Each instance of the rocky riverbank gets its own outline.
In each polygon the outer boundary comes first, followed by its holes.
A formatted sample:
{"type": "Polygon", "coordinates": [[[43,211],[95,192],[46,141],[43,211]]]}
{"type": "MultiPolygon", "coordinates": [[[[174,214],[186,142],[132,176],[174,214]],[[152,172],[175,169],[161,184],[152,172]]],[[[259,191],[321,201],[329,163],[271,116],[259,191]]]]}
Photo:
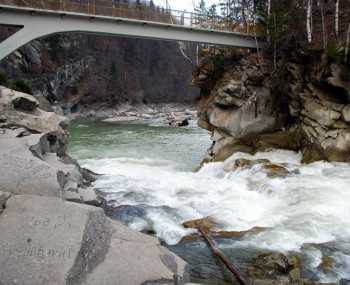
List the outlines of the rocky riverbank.
{"type": "Polygon", "coordinates": [[[67,114],[68,117],[72,119],[97,120],[109,123],[132,122],[143,123],[162,126],[173,126],[175,127],[188,126],[192,120],[194,125],[197,118],[196,106],[185,104],[169,103],[167,104],[140,104],[134,105],[126,104],[113,108],[109,108],[104,105],[100,105],[99,107],[82,109],[74,113],[67,114]]]}
{"type": "Polygon", "coordinates": [[[291,60],[281,60],[275,70],[269,58],[259,59],[256,54],[214,51],[203,58],[197,70],[194,74],[193,83],[201,88],[201,96],[199,102],[199,125],[212,132],[213,144],[209,150],[204,162],[215,161],[223,161],[239,150],[250,154],[275,148],[301,151],[303,155],[303,162],[309,163],[320,160],[350,162],[350,123],[349,119],[350,101],[350,67],[342,61],[335,59],[324,53],[316,51],[296,51],[290,55],[291,60]]]}
{"type": "Polygon", "coordinates": [[[157,239],[133,231],[121,224],[106,217],[103,210],[94,206],[99,205],[99,200],[89,185],[96,178],[96,174],[82,168],[66,154],[66,150],[69,137],[65,118],[39,108],[39,102],[32,96],[0,86],[0,163],[1,167],[0,190],[0,284],[8,285],[13,284],[29,285],[48,284],[52,285],[73,284],[183,284],[188,280],[185,262],[159,244],[157,239]]]}

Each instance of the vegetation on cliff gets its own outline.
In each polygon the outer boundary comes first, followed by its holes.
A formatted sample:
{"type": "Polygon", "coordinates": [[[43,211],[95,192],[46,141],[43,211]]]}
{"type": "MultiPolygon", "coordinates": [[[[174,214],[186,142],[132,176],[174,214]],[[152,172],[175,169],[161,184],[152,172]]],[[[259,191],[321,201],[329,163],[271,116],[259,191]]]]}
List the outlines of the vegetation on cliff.
{"type": "Polygon", "coordinates": [[[350,127],[349,120],[350,98],[350,69],[348,53],[348,34],[350,1],[342,1],[338,3],[318,1],[317,5],[310,7],[310,1],[260,1],[259,6],[252,4],[235,6],[255,11],[255,19],[259,14],[260,23],[266,42],[256,54],[247,51],[211,50],[203,56],[197,69],[194,73],[193,83],[201,88],[201,96],[199,100],[199,125],[213,132],[213,143],[204,162],[211,161],[224,160],[235,152],[240,151],[252,153],[273,148],[289,149],[302,152],[304,162],[311,162],[317,160],[342,161],[350,161],[350,127]]]}

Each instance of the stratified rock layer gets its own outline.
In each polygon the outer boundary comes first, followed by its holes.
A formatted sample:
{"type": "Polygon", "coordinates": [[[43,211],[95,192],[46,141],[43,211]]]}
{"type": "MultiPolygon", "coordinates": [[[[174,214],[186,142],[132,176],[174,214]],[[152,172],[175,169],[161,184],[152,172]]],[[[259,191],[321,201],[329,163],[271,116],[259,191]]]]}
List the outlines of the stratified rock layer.
{"type": "Polygon", "coordinates": [[[314,52],[297,56],[300,60],[295,62],[281,61],[274,72],[271,68],[271,63],[266,59],[259,61],[256,54],[245,54],[235,55],[219,52],[206,55],[194,75],[193,83],[201,88],[201,96],[199,102],[199,126],[211,131],[214,142],[204,161],[223,161],[237,151],[252,153],[273,148],[289,149],[296,151],[302,151],[304,163],[318,160],[339,161],[350,161],[350,67],[340,62],[335,62],[320,53],[314,52]]]}

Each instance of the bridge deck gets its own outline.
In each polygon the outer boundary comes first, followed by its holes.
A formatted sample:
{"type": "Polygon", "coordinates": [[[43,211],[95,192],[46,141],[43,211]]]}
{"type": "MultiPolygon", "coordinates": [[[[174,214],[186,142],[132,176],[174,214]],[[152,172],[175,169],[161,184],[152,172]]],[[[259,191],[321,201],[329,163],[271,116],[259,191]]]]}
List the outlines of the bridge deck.
{"type": "Polygon", "coordinates": [[[135,19],[126,17],[109,16],[97,14],[74,12],[50,9],[34,8],[30,4],[25,7],[1,4],[6,0],[0,0],[0,25],[9,25],[23,27],[23,28],[0,44],[0,60],[7,56],[12,52],[31,41],[40,38],[57,33],[76,32],[82,32],[100,34],[104,34],[153,39],[184,41],[248,48],[256,48],[256,41],[252,35],[222,30],[218,30],[196,24],[188,25],[184,21],[179,23],[175,21],[171,24],[167,22],[135,19]]]}
{"type": "Polygon", "coordinates": [[[0,5],[12,6],[37,9],[45,11],[50,11],[69,12],[99,16],[106,16],[156,22],[208,29],[236,32],[243,32],[242,24],[229,21],[224,17],[218,15],[212,16],[205,14],[170,9],[170,7],[165,8],[156,6],[150,1],[138,4],[122,3],[124,1],[118,0],[33,0],[0,0],[0,5]]]}

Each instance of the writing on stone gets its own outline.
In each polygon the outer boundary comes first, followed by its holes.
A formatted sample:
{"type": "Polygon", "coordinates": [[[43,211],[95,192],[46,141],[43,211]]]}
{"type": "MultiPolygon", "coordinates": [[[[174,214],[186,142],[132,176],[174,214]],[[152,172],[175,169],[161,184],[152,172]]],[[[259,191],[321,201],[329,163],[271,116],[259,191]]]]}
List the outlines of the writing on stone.
{"type": "Polygon", "coordinates": [[[65,259],[69,259],[73,257],[73,249],[69,247],[67,248],[60,249],[52,247],[48,248],[44,247],[28,246],[29,247],[21,248],[20,247],[16,248],[3,249],[2,254],[18,258],[18,257],[31,258],[45,259],[50,260],[61,259],[61,260],[65,259]]]}
{"type": "Polygon", "coordinates": [[[30,247],[22,251],[22,256],[27,257],[47,258],[48,259],[70,259],[72,256],[72,250],[71,248],[63,249],[47,248],[37,247],[30,247]]]}
{"type": "Polygon", "coordinates": [[[29,224],[34,227],[51,228],[55,229],[61,227],[71,228],[71,224],[69,221],[69,220],[66,215],[61,215],[63,216],[55,216],[55,218],[53,219],[45,217],[36,217],[34,216],[28,217],[29,221],[29,224]]]}

